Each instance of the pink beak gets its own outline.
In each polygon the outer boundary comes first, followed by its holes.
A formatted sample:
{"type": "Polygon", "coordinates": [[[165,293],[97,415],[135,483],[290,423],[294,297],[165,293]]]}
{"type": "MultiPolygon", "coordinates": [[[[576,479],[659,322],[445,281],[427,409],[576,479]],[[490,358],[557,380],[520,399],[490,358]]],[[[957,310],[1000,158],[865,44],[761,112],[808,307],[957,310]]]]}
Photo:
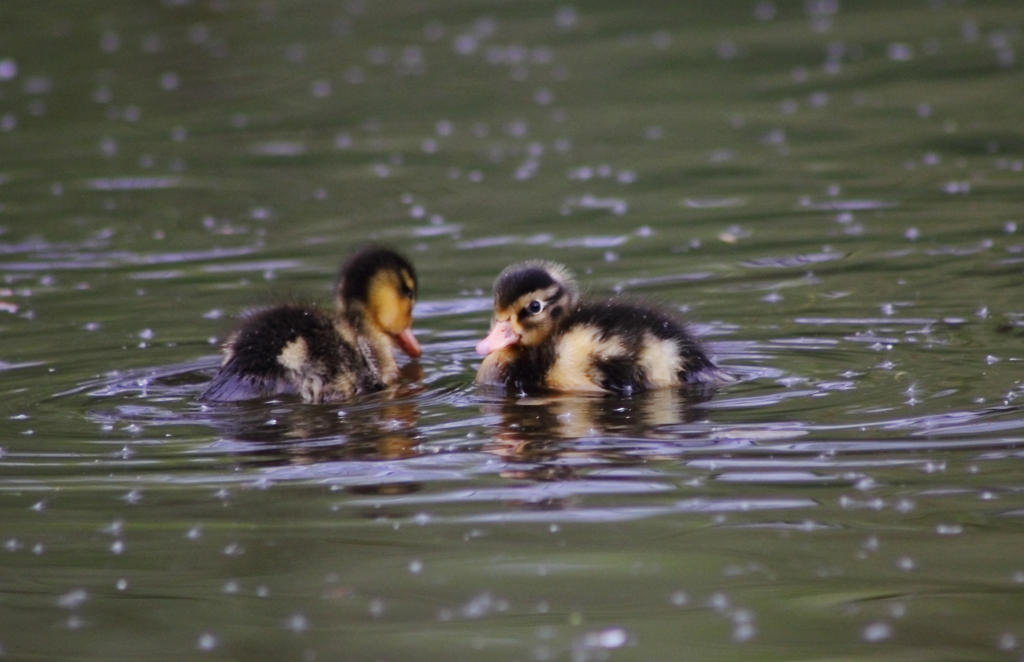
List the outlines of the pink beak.
{"type": "Polygon", "coordinates": [[[420,356],[422,351],[419,343],[412,332],[411,328],[407,328],[399,334],[392,337],[400,349],[409,356],[414,358],[420,356]]]}
{"type": "Polygon", "coordinates": [[[476,346],[476,352],[482,356],[485,356],[493,352],[516,343],[520,340],[520,335],[514,331],[509,321],[503,321],[501,322],[496,322],[492,327],[488,336],[479,342],[476,346]]]}

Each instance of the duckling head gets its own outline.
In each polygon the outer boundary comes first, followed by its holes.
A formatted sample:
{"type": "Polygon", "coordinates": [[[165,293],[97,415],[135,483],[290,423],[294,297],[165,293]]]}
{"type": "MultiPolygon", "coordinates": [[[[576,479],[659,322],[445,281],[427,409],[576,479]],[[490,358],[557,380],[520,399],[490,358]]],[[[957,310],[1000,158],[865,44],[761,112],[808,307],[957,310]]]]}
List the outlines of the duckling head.
{"type": "Polygon", "coordinates": [[[347,314],[361,315],[370,326],[386,334],[403,352],[412,357],[418,357],[421,353],[421,348],[411,329],[413,308],[417,293],[417,278],[411,263],[401,255],[389,249],[380,247],[370,247],[355,254],[344,263],[340,269],[335,290],[336,300],[339,309],[347,314]]]}
{"type": "Polygon", "coordinates": [[[578,301],[578,288],[570,271],[564,265],[543,261],[530,261],[510,266],[500,273],[494,284],[494,314],[489,335],[477,344],[476,351],[482,356],[509,347],[532,347],[541,344],[556,330],[578,301]]]}

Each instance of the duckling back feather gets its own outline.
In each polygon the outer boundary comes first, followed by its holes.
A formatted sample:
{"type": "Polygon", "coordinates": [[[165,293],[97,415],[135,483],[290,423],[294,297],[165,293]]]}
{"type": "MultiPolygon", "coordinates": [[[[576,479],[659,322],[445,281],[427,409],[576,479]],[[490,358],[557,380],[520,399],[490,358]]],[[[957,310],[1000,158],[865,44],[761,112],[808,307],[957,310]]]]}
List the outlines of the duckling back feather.
{"type": "Polygon", "coordinates": [[[250,312],[240,327],[229,339],[225,348],[225,359],[219,371],[200,399],[221,401],[246,399],[270,393],[299,393],[302,389],[303,378],[314,371],[326,382],[332,382],[344,367],[360,366],[364,361],[360,354],[340,338],[332,319],[318,309],[296,304],[287,304],[250,312]]]}

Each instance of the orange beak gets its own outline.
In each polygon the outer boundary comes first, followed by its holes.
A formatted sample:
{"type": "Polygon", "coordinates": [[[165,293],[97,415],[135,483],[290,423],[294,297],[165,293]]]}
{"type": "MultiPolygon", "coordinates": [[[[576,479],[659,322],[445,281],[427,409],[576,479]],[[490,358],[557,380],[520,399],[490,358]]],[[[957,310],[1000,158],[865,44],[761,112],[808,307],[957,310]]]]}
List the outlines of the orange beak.
{"type": "Polygon", "coordinates": [[[508,320],[494,323],[487,337],[480,341],[476,346],[476,352],[482,356],[485,356],[493,352],[516,343],[520,340],[520,335],[515,332],[508,320]]]}
{"type": "Polygon", "coordinates": [[[420,345],[413,333],[411,328],[407,328],[399,334],[391,337],[402,351],[409,356],[415,358],[420,356],[422,352],[420,345]]]}

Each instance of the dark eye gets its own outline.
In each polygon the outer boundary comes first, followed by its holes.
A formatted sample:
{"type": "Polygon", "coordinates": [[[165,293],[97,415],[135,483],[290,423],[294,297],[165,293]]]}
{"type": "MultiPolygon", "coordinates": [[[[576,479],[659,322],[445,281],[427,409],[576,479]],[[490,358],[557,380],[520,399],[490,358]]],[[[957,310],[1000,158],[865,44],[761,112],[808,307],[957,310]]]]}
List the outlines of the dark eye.
{"type": "Polygon", "coordinates": [[[403,280],[399,282],[399,290],[402,296],[409,298],[414,298],[415,294],[414,289],[409,285],[407,281],[403,280]]]}
{"type": "Polygon", "coordinates": [[[531,314],[536,314],[540,312],[543,308],[543,304],[538,300],[533,300],[527,305],[526,310],[531,314]]]}

